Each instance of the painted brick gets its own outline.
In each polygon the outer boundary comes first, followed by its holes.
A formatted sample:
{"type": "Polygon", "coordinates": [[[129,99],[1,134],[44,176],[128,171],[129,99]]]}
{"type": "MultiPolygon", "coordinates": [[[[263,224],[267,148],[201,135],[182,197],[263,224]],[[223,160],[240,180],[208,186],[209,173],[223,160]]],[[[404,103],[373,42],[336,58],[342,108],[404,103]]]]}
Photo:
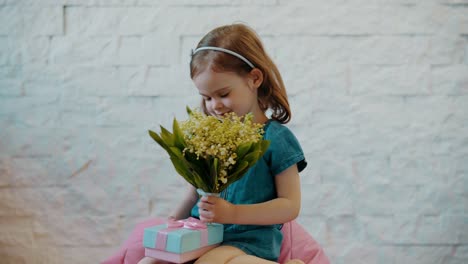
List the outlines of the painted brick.
{"type": "Polygon", "coordinates": [[[25,230],[27,231],[19,231],[15,232],[9,231],[0,231],[0,247],[15,247],[30,248],[33,244],[33,239],[32,234],[30,230],[25,230]]]}
{"type": "MultiPolygon", "coordinates": [[[[317,104],[324,105],[318,100],[322,97],[325,97],[331,93],[343,94],[344,95],[348,94],[347,86],[349,66],[345,64],[333,63],[325,62],[319,66],[314,63],[309,63],[299,60],[294,68],[296,70],[291,71],[286,68],[284,68],[283,80],[292,102],[298,97],[302,99],[301,94],[311,93],[312,97],[307,99],[315,101],[312,107],[315,108],[317,104]]],[[[304,107],[301,103],[293,103],[291,107],[304,107]]],[[[293,112],[295,114],[301,114],[306,115],[305,111],[299,111],[299,109],[293,112]]],[[[285,57],[283,57],[285,64],[293,62],[285,57]]],[[[281,72],[281,64],[277,63],[281,72]]],[[[292,52],[290,56],[295,56],[292,52]]],[[[307,54],[302,55],[307,56],[307,54]]]]}
{"type": "Polygon", "coordinates": [[[28,63],[47,64],[50,51],[50,38],[47,36],[35,36],[24,39],[19,40],[21,52],[23,63],[28,63]]]}
{"type": "Polygon", "coordinates": [[[62,262],[66,262],[69,258],[68,256],[74,256],[73,261],[74,264],[88,264],[90,259],[95,260],[103,260],[107,258],[111,254],[112,254],[114,249],[112,247],[98,246],[86,247],[57,247],[58,254],[57,259],[58,259],[56,263],[62,262]]]}
{"type": "Polygon", "coordinates": [[[67,70],[61,66],[57,65],[28,64],[22,66],[21,70],[23,85],[22,89],[26,98],[59,98],[59,96],[67,96],[73,94],[65,89],[67,83],[70,75],[67,70]]]}
{"type": "Polygon", "coordinates": [[[309,216],[302,215],[298,217],[297,222],[303,226],[305,230],[311,234],[316,241],[320,244],[324,244],[329,242],[326,241],[331,237],[328,235],[327,224],[327,217],[326,217],[319,214],[317,215],[307,215],[309,216]]]}
{"type": "MultiPolygon", "coordinates": [[[[166,32],[162,33],[158,32],[151,33],[151,34],[142,38],[142,56],[141,61],[138,62],[139,65],[143,64],[156,65],[172,65],[177,64],[177,60],[180,47],[180,36],[173,35],[166,32]]],[[[188,63],[185,61],[184,66],[188,63]]],[[[129,53],[133,53],[133,51],[129,53]]]]}
{"type": "Polygon", "coordinates": [[[12,180],[11,179],[12,177],[11,160],[10,158],[0,158],[0,187],[5,187],[10,185],[12,180]]]}
{"type": "MultiPolygon", "coordinates": [[[[187,0],[89,0],[85,1],[81,0],[45,0],[43,4],[57,4],[57,3],[65,5],[82,6],[89,6],[93,7],[98,6],[160,6],[164,5],[177,6],[195,6],[210,7],[217,6],[246,5],[276,5],[278,0],[263,0],[259,1],[255,0],[236,0],[232,1],[222,0],[204,0],[195,2],[187,0]]],[[[34,2],[34,0],[27,0],[27,1],[34,2]]]]}
{"type": "Polygon", "coordinates": [[[319,185],[320,187],[304,183],[303,182],[302,192],[303,206],[301,210],[301,214],[307,216],[320,214],[332,217],[344,215],[350,215],[354,214],[355,210],[353,202],[353,198],[355,195],[353,189],[343,184],[325,184],[319,185]]]}
{"type": "Polygon", "coordinates": [[[21,67],[17,66],[0,66],[0,96],[20,96],[22,93],[22,71],[21,67]]]}
{"type": "Polygon", "coordinates": [[[156,19],[165,11],[161,8],[133,7],[134,8],[123,7],[78,7],[73,6],[65,8],[67,16],[66,18],[67,32],[72,35],[99,36],[111,36],[116,34],[127,35],[136,35],[147,34],[153,31],[157,26],[156,19]]]}
{"type": "Polygon", "coordinates": [[[29,127],[48,127],[55,126],[57,122],[59,113],[57,107],[57,98],[33,97],[7,97],[5,98],[0,98],[0,102],[3,106],[0,110],[1,115],[8,119],[14,120],[22,126],[29,127]]]}
{"type": "Polygon", "coordinates": [[[451,251],[452,251],[451,247],[445,246],[425,246],[427,247],[421,246],[402,246],[394,248],[395,259],[395,263],[439,263],[444,262],[444,259],[449,256],[451,251]]]}
{"type": "Polygon", "coordinates": [[[62,162],[57,160],[56,157],[52,158],[47,157],[41,158],[19,158],[12,158],[9,165],[9,169],[12,176],[10,182],[11,185],[17,187],[37,187],[63,186],[66,182],[67,171],[62,162]]]}
{"type": "Polygon", "coordinates": [[[75,37],[61,36],[51,38],[51,45],[50,60],[53,64],[64,65],[89,64],[106,64],[104,65],[115,64],[117,61],[116,57],[117,51],[117,39],[110,37],[83,37],[79,36],[75,37]]]}
{"type": "Polygon", "coordinates": [[[390,159],[387,155],[359,155],[353,156],[351,161],[352,179],[351,183],[358,186],[361,186],[369,184],[372,185],[388,184],[392,182],[390,166],[390,159]]]}
{"type": "Polygon", "coordinates": [[[127,93],[134,96],[170,96],[177,95],[182,96],[191,95],[196,96],[197,92],[194,85],[190,79],[187,65],[178,65],[180,64],[169,67],[150,66],[130,67],[120,67],[120,74],[121,82],[125,87],[127,93]],[[169,88],[174,86],[174,89],[169,88]]]}
{"type": "Polygon", "coordinates": [[[6,5],[4,6],[0,6],[0,34],[3,35],[18,35],[22,24],[22,20],[21,22],[22,17],[20,12],[20,8],[18,6],[10,5],[6,5]]]}
{"type": "Polygon", "coordinates": [[[105,246],[113,244],[113,240],[117,239],[117,234],[119,218],[118,216],[106,216],[100,217],[96,216],[95,217],[78,215],[68,216],[58,213],[37,217],[34,223],[34,231],[36,238],[37,244],[45,246],[72,246],[86,244],[92,246],[105,246]],[[64,220],[68,225],[54,225],[53,223],[63,222],[64,220]],[[90,230],[89,226],[93,226],[90,230]]]}
{"type": "Polygon", "coordinates": [[[431,45],[430,54],[430,58],[431,64],[440,65],[448,65],[452,64],[463,63],[464,49],[463,47],[466,45],[466,38],[463,38],[458,35],[454,33],[443,33],[430,37],[430,47],[431,45]]]}
{"type": "Polygon", "coordinates": [[[339,215],[337,216],[331,217],[327,219],[327,230],[330,236],[330,244],[348,242],[351,244],[361,241],[363,241],[364,236],[363,227],[361,223],[358,220],[355,215],[339,215]]]}
{"type": "Polygon", "coordinates": [[[468,65],[460,64],[457,64],[449,66],[435,66],[431,68],[431,90],[433,94],[450,95],[464,95],[468,94],[468,65]]]}
{"type": "Polygon", "coordinates": [[[383,19],[379,22],[379,33],[390,34],[434,34],[441,31],[452,31],[454,25],[458,24],[461,19],[458,14],[458,10],[431,2],[427,2],[417,6],[407,5],[387,5],[380,9],[379,12],[383,19]]]}
{"type": "Polygon", "coordinates": [[[349,260],[359,260],[359,263],[369,263],[367,264],[376,263],[394,263],[394,253],[392,248],[388,247],[377,246],[370,244],[363,243],[361,244],[355,244],[348,246],[350,247],[345,247],[344,252],[341,253],[342,257],[337,258],[337,263],[345,263],[349,260]]]}
{"type": "Polygon", "coordinates": [[[82,67],[76,67],[70,70],[70,77],[63,88],[64,92],[81,97],[97,97],[120,96],[128,95],[124,85],[120,80],[119,75],[120,75],[118,67],[102,67],[98,69],[88,66],[84,66],[82,67]]]}
{"type": "Polygon", "coordinates": [[[389,214],[381,214],[379,215],[358,215],[357,220],[359,224],[363,226],[364,237],[364,241],[369,242],[375,245],[386,244],[391,243],[395,240],[394,236],[396,232],[393,232],[395,222],[394,220],[394,216],[389,214]]]}
{"type": "Polygon", "coordinates": [[[0,253],[3,263],[64,263],[95,263],[114,253],[137,223],[154,216],[167,216],[183,195],[185,182],[175,171],[164,150],[148,136],[148,129],[159,130],[159,124],[171,128],[173,118],[186,119],[185,106],[199,106],[199,95],[189,77],[190,52],[205,33],[218,25],[241,21],[256,29],[270,55],[277,64],[286,85],[293,116],[288,126],[301,143],[309,164],[301,174],[303,203],[298,220],[324,248],[332,263],[461,263],[467,263],[468,165],[468,97],[466,91],[466,67],[468,63],[466,0],[323,1],[243,0],[228,1],[146,0],[26,0],[20,1],[0,0],[0,253]]]}
{"type": "Polygon", "coordinates": [[[21,53],[17,46],[18,46],[18,43],[16,39],[10,37],[0,36],[0,65],[3,66],[9,66],[18,65],[20,62],[22,58],[21,53]]]}
{"type": "Polygon", "coordinates": [[[467,243],[468,239],[468,215],[466,214],[446,214],[442,216],[441,217],[441,228],[447,232],[452,238],[455,238],[458,243],[463,244],[467,243]]]}
{"type": "Polygon", "coordinates": [[[84,96],[78,97],[75,96],[70,98],[66,97],[61,99],[59,103],[60,114],[59,119],[59,126],[66,127],[72,127],[76,129],[83,129],[94,126],[96,124],[96,120],[97,106],[100,99],[97,97],[86,97],[84,96]]]}
{"type": "Polygon", "coordinates": [[[468,247],[464,246],[456,246],[452,248],[451,256],[453,261],[450,263],[464,263],[462,262],[468,260],[468,247]]]}
{"type": "Polygon", "coordinates": [[[349,61],[355,64],[370,64],[393,65],[427,63],[430,58],[426,55],[431,51],[430,38],[425,36],[371,36],[366,35],[358,36],[309,36],[297,35],[290,36],[286,35],[278,37],[273,46],[275,53],[279,55],[277,59],[279,65],[292,62],[297,63],[309,63],[313,67],[317,67],[317,63],[326,67],[327,64],[339,62],[345,63],[349,61]]]}
{"type": "MultiPolygon", "coordinates": [[[[467,42],[467,44],[465,44],[465,48],[464,51],[465,49],[464,55],[465,53],[464,60],[464,64],[467,65],[468,65],[468,46],[468,41],[465,42],[467,42]]],[[[465,38],[465,40],[467,40],[468,40],[468,39],[468,38],[465,38]]]]}
{"type": "MultiPolygon", "coordinates": [[[[66,191],[66,195],[64,199],[65,206],[63,211],[65,215],[70,216],[85,215],[95,217],[109,215],[118,215],[124,210],[128,216],[135,216],[146,215],[148,212],[147,202],[136,193],[129,190],[123,186],[118,186],[125,182],[124,176],[128,178],[132,173],[123,175],[119,174],[114,176],[109,175],[108,180],[98,185],[85,181],[69,186],[66,191]]],[[[105,170],[101,168],[98,172],[102,173],[111,172],[112,169],[105,170]]],[[[115,166],[114,170],[120,167],[115,166]]],[[[94,171],[92,168],[90,171],[94,171]]]]}
{"type": "Polygon", "coordinates": [[[436,215],[420,215],[416,216],[412,215],[402,214],[395,216],[395,243],[412,244],[438,244],[436,243],[445,244],[457,244],[462,239],[463,235],[459,228],[463,226],[463,218],[459,217],[440,217],[436,215]]]}
{"type": "Polygon", "coordinates": [[[64,35],[64,10],[62,6],[57,6],[55,7],[42,7],[36,8],[32,7],[22,10],[23,16],[23,22],[24,32],[28,35],[36,36],[37,35],[43,36],[44,35],[48,36],[55,35],[64,35]]]}
{"type": "Polygon", "coordinates": [[[351,93],[354,95],[367,95],[371,94],[384,95],[424,95],[429,93],[430,69],[426,66],[373,66],[363,65],[352,68],[351,89],[351,93]]]}

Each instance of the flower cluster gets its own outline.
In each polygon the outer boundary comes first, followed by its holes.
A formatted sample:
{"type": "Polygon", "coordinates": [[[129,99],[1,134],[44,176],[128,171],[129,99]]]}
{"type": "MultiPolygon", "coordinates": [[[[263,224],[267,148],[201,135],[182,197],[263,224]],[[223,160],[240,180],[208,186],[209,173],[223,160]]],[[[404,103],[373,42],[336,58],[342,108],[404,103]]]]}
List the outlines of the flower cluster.
{"type": "Polygon", "coordinates": [[[193,111],[190,118],[186,121],[181,123],[181,128],[184,134],[184,138],[187,145],[184,150],[197,155],[197,158],[201,158],[207,159],[211,157],[216,157],[219,161],[219,179],[223,185],[227,183],[228,172],[236,164],[237,156],[236,150],[241,144],[246,142],[257,143],[262,137],[263,132],[262,125],[257,123],[252,123],[253,115],[248,113],[243,119],[234,113],[228,113],[220,119],[213,116],[206,116],[198,111],[193,111]]]}
{"type": "Polygon", "coordinates": [[[187,108],[189,119],[179,123],[175,118],[173,124],[173,134],[161,126],[161,133],[158,134],[150,130],[149,134],[155,141],[167,151],[177,172],[195,187],[207,192],[219,193],[232,183],[241,178],[257,161],[266,152],[270,142],[262,139],[263,131],[263,125],[254,123],[252,114],[240,117],[233,113],[227,114],[220,119],[213,116],[207,116],[198,111],[193,111],[187,108]]]}

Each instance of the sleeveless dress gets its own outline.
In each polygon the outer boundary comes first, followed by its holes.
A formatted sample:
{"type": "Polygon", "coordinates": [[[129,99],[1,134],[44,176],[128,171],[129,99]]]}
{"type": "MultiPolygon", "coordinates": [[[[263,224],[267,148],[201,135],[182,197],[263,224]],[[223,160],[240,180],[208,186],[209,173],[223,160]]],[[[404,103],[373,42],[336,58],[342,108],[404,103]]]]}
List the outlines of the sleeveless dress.
{"type": "MultiPolygon", "coordinates": [[[[234,204],[252,204],[264,202],[277,198],[275,183],[275,176],[291,166],[296,164],[300,173],[307,165],[302,149],[298,141],[291,131],[285,126],[278,122],[273,120],[268,120],[264,127],[264,133],[263,138],[270,141],[270,146],[262,158],[239,180],[233,183],[221,193],[221,197],[234,204]]],[[[247,254],[256,256],[268,260],[277,261],[280,254],[282,240],[281,225],[244,225],[224,224],[224,237],[222,245],[229,245],[240,249],[247,254]]],[[[191,216],[199,218],[198,207],[196,204],[191,211],[191,216]]]]}

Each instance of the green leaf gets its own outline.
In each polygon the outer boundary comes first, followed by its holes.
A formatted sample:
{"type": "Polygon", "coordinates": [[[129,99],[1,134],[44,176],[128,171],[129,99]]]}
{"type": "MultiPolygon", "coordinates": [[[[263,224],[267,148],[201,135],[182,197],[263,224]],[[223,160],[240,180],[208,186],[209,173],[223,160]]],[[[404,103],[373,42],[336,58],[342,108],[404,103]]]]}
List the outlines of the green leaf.
{"type": "Polygon", "coordinates": [[[266,152],[270,145],[270,141],[268,140],[262,140],[261,143],[261,152],[264,153],[266,152]]]}
{"type": "Polygon", "coordinates": [[[259,159],[261,152],[259,151],[256,151],[249,153],[241,160],[244,161],[245,161],[249,163],[254,163],[259,159]]]}
{"type": "Polygon", "coordinates": [[[173,124],[173,131],[174,145],[179,148],[184,149],[186,145],[184,138],[183,133],[180,128],[176,119],[174,117],[173,124]]]}
{"type": "Polygon", "coordinates": [[[240,162],[237,168],[233,173],[228,176],[228,181],[226,184],[222,184],[219,189],[218,192],[220,192],[227,188],[229,185],[238,180],[245,175],[245,174],[250,167],[248,162],[243,161],[241,162],[240,162]]]}
{"type": "Polygon", "coordinates": [[[195,186],[196,182],[192,176],[188,169],[181,160],[174,156],[170,158],[177,173],[181,175],[186,181],[195,186]]]}
{"type": "Polygon", "coordinates": [[[182,159],[185,160],[185,159],[182,152],[179,148],[175,147],[171,147],[169,148],[170,150],[174,155],[182,160],[182,159]]]}
{"type": "Polygon", "coordinates": [[[192,111],[189,106],[186,106],[186,110],[188,115],[191,115],[192,113],[192,111]]]}
{"type": "MultiPolygon", "coordinates": [[[[217,181],[218,183],[219,169],[219,159],[217,158],[213,158],[212,161],[210,168],[210,185],[214,187],[214,189],[216,189],[217,181]]],[[[209,190],[212,191],[214,190],[209,190]]]]}
{"type": "Polygon", "coordinates": [[[242,159],[247,153],[250,149],[252,145],[252,143],[250,142],[245,142],[247,143],[242,143],[238,146],[236,151],[237,157],[237,159],[242,159]]]}
{"type": "Polygon", "coordinates": [[[201,170],[185,159],[179,149],[172,147],[171,150],[173,153],[171,160],[177,172],[187,180],[191,184],[197,188],[201,188],[208,191],[209,188],[206,181],[204,179],[206,172],[201,170]]]}
{"type": "Polygon", "coordinates": [[[228,179],[235,178],[236,178],[238,174],[244,170],[250,167],[248,162],[244,161],[240,162],[238,167],[236,167],[236,168],[232,173],[232,174],[228,176],[228,179]]]}
{"type": "Polygon", "coordinates": [[[158,134],[151,130],[148,131],[150,136],[162,147],[167,151],[168,151],[168,147],[164,141],[158,134]]]}
{"type": "Polygon", "coordinates": [[[197,158],[196,154],[186,151],[184,154],[185,159],[195,167],[197,168],[197,171],[209,171],[209,166],[208,166],[203,158],[197,159],[197,158]]]}
{"type": "Polygon", "coordinates": [[[173,134],[168,131],[167,129],[162,126],[160,126],[161,128],[161,137],[166,144],[166,145],[170,147],[175,145],[173,134]]]}

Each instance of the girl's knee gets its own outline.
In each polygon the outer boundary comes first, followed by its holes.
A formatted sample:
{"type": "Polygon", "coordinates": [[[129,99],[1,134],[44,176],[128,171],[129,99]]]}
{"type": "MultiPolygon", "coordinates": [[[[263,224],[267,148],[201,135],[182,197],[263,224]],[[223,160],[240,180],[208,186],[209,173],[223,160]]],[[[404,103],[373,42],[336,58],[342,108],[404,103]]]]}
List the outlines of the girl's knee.
{"type": "Polygon", "coordinates": [[[284,264],[306,264],[301,260],[297,259],[293,259],[291,260],[290,260],[284,264]]]}
{"type": "Polygon", "coordinates": [[[155,261],[153,262],[154,259],[147,257],[145,257],[139,261],[138,264],[152,264],[156,263],[155,261]]]}
{"type": "Polygon", "coordinates": [[[163,262],[153,258],[147,257],[145,257],[139,261],[138,264],[161,264],[166,263],[168,262],[163,262]]]}
{"type": "Polygon", "coordinates": [[[209,251],[199,258],[195,263],[196,264],[223,264],[227,263],[232,259],[240,255],[244,255],[245,253],[239,249],[236,248],[231,246],[220,246],[216,248],[209,251]]]}
{"type": "Polygon", "coordinates": [[[240,255],[231,259],[227,264],[277,264],[279,263],[275,262],[260,258],[255,256],[249,255],[240,255]]]}

